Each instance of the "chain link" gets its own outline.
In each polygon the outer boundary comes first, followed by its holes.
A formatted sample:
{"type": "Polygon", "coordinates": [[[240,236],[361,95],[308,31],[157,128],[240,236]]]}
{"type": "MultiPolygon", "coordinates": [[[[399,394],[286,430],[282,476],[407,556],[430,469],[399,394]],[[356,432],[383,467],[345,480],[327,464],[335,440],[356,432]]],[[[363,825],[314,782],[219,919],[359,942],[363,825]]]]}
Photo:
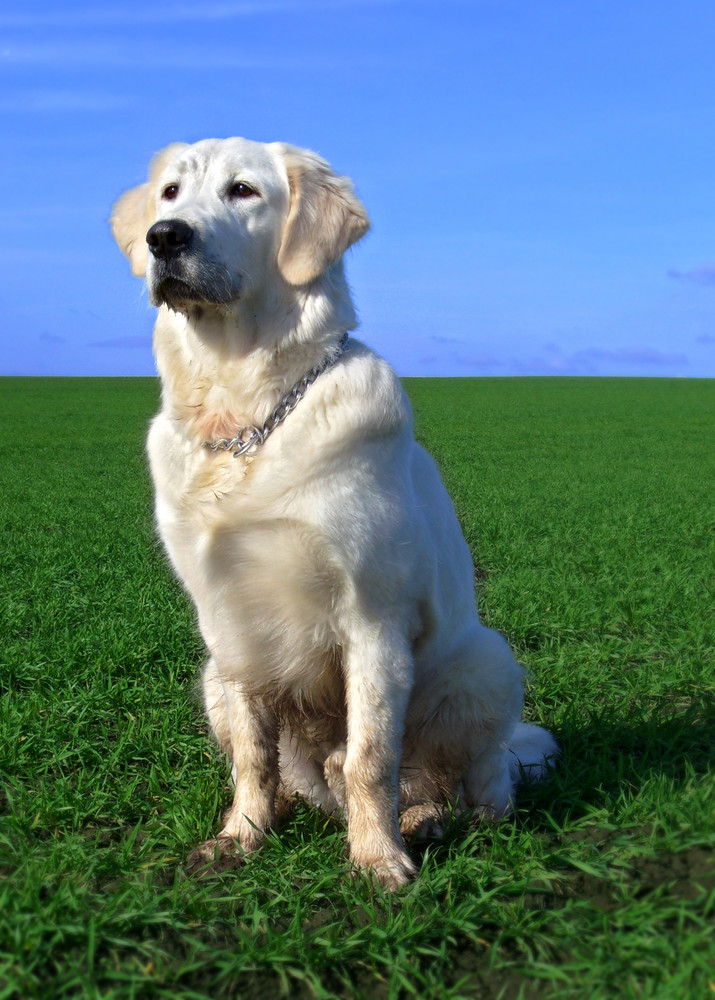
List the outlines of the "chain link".
{"type": "Polygon", "coordinates": [[[316,366],[310,369],[282,398],[261,427],[254,425],[241,428],[232,439],[223,438],[212,442],[204,442],[204,446],[214,451],[234,451],[233,457],[236,458],[260,447],[266,439],[297,405],[317,378],[336,362],[346,347],[349,335],[345,332],[335,353],[327,356],[316,366]]]}

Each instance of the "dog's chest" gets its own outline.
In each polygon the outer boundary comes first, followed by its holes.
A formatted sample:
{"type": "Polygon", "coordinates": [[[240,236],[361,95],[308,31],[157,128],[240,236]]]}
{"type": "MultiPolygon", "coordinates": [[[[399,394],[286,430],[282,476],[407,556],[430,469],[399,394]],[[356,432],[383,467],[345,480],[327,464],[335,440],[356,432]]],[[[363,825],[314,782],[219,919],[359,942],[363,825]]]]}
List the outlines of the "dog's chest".
{"type": "Polygon", "coordinates": [[[195,518],[197,526],[216,515],[223,499],[234,493],[245,477],[250,463],[250,458],[244,457],[234,458],[231,452],[213,451],[208,447],[201,447],[174,427],[170,418],[161,413],[152,422],[147,443],[147,449],[156,493],[182,517],[195,518]]]}
{"type": "Polygon", "coordinates": [[[237,493],[247,474],[249,461],[243,458],[234,459],[231,453],[213,453],[210,449],[198,447],[177,431],[170,418],[161,413],[152,422],[147,441],[147,449],[155,491],[155,509],[158,529],[176,570],[194,597],[201,551],[217,524],[226,518],[229,504],[233,509],[240,499],[237,493]]]}
{"type": "Polygon", "coordinates": [[[245,684],[259,688],[276,686],[313,701],[315,691],[325,692],[326,678],[335,673],[325,669],[333,654],[334,640],[331,618],[335,595],[335,581],[320,532],[311,526],[309,514],[294,489],[279,492],[258,461],[253,467],[240,457],[187,448],[165,417],[154,420],[147,447],[156,491],[156,514],[159,531],[173,565],[196,604],[201,631],[210,649],[222,648],[245,684]]]}

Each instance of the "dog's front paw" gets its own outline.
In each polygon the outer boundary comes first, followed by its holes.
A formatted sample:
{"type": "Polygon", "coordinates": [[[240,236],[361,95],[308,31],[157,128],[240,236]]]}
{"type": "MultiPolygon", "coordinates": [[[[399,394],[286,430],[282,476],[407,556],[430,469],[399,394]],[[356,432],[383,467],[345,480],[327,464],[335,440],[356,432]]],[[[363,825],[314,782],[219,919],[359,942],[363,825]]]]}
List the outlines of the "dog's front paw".
{"type": "Polygon", "coordinates": [[[390,856],[367,860],[351,859],[364,874],[376,881],[384,888],[393,891],[410,882],[417,876],[418,870],[409,856],[404,851],[390,856]]]}
{"type": "Polygon", "coordinates": [[[237,868],[243,862],[244,853],[236,840],[230,837],[221,836],[217,838],[209,839],[191,851],[186,860],[185,869],[188,874],[201,878],[213,874],[217,874],[237,868]]]}

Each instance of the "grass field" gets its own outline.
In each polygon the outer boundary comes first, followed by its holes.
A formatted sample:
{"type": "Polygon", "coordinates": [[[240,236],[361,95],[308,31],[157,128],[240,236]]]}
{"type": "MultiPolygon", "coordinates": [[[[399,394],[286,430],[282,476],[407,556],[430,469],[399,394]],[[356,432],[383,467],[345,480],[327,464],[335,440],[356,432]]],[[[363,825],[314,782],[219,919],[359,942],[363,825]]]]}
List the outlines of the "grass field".
{"type": "Polygon", "coordinates": [[[341,827],[304,807],[242,870],[195,882],[181,868],[188,849],[211,834],[230,798],[227,769],[207,737],[194,684],[203,655],[191,608],[169,572],[154,536],[142,438],[159,393],[153,380],[5,380],[0,381],[0,478],[2,489],[0,928],[0,999],[89,997],[238,998],[309,997],[422,998],[663,998],[703,1000],[715,995],[715,784],[713,777],[715,686],[713,608],[715,383],[702,381],[581,379],[408,380],[420,438],[438,458],[475,558],[483,618],[506,634],[529,673],[527,714],[556,731],[565,757],[549,783],[524,793],[515,816],[495,827],[453,822],[443,842],[424,853],[419,881],[392,896],[348,875],[341,827]]]}

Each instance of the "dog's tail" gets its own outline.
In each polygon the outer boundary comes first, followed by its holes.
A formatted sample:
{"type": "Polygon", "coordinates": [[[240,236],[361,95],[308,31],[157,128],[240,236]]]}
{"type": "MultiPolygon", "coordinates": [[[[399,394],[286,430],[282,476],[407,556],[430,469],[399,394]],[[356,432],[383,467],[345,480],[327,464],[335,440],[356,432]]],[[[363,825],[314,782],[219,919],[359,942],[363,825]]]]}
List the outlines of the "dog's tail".
{"type": "Polygon", "coordinates": [[[555,764],[561,753],[553,736],[545,729],[536,725],[520,722],[515,727],[508,741],[509,763],[510,776],[515,784],[525,781],[535,782],[543,779],[555,764]]]}

